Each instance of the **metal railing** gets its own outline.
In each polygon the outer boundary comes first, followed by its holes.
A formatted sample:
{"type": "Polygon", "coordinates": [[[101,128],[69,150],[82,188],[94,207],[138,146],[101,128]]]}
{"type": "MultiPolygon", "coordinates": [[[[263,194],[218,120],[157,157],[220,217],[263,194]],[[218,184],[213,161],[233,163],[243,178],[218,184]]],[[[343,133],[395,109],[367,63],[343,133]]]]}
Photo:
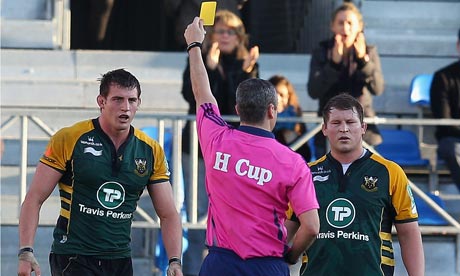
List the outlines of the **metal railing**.
{"type": "MultiPolygon", "coordinates": [[[[2,116],[9,116],[2,123],[1,128],[2,138],[5,131],[18,124],[19,136],[14,138],[20,141],[20,160],[19,165],[20,183],[18,209],[24,199],[27,187],[28,151],[28,141],[34,138],[29,136],[30,123],[34,124],[48,137],[54,134],[55,130],[44,122],[40,117],[54,112],[61,114],[70,110],[60,108],[46,109],[41,108],[37,109],[27,108],[28,109],[2,108],[2,116]]],[[[188,119],[192,122],[192,128],[196,129],[195,116],[179,114],[156,114],[152,112],[138,112],[135,120],[148,121],[148,126],[157,126],[159,134],[158,140],[160,144],[164,146],[166,129],[172,132],[172,152],[170,161],[172,165],[173,192],[177,209],[181,210],[183,203],[183,187],[177,184],[181,178],[182,142],[182,129],[188,119]]],[[[460,273],[460,224],[449,214],[420,189],[417,185],[410,181],[410,185],[414,193],[427,203],[431,208],[448,222],[450,226],[420,226],[423,235],[449,235],[455,237],[456,259],[456,271],[460,273]]],[[[188,179],[183,180],[190,185],[191,196],[192,200],[187,208],[188,218],[182,225],[186,228],[198,228],[203,229],[207,226],[204,221],[198,221],[197,210],[198,164],[198,139],[195,131],[191,134],[190,168],[191,174],[188,179]]],[[[460,120],[446,119],[418,119],[384,118],[374,117],[376,118],[366,118],[366,122],[382,125],[430,126],[445,125],[460,125],[460,120]]],[[[301,137],[290,147],[295,150],[305,143],[321,130],[322,121],[319,117],[305,116],[301,118],[280,118],[279,121],[302,122],[308,124],[310,130],[301,137]]],[[[134,220],[132,227],[149,229],[159,228],[159,222],[155,214],[150,214],[138,206],[136,212],[143,220],[134,220]]],[[[18,225],[18,218],[6,220],[2,217],[0,225],[18,225]]],[[[82,109],[75,109],[70,111],[85,114],[91,111],[92,115],[96,114],[94,110],[82,109]]],[[[44,223],[40,222],[40,226],[55,226],[50,222],[44,223]]],[[[239,120],[235,117],[224,117],[231,121],[239,120]]],[[[371,151],[378,154],[372,147],[366,147],[371,151]]]]}
{"type": "MultiPolygon", "coordinates": [[[[29,134],[30,123],[34,124],[48,137],[54,134],[55,130],[49,126],[40,118],[40,114],[49,116],[49,112],[64,112],[61,108],[45,109],[26,109],[2,108],[2,115],[10,116],[2,122],[1,129],[2,133],[17,124],[20,130],[18,139],[20,143],[20,161],[18,165],[20,177],[19,204],[24,200],[27,188],[28,148],[28,142],[31,138],[29,134]]],[[[192,127],[195,128],[195,116],[179,114],[157,114],[146,112],[138,112],[135,120],[145,120],[159,129],[159,144],[164,145],[165,128],[172,132],[172,147],[171,164],[174,182],[182,178],[181,172],[182,148],[182,130],[184,123],[188,120],[192,121],[192,127]]],[[[188,218],[183,227],[198,228],[205,228],[204,222],[198,222],[197,210],[198,164],[198,141],[196,132],[192,132],[191,139],[190,169],[192,173],[189,179],[184,180],[190,187],[192,201],[187,208],[188,218]]],[[[366,122],[383,125],[408,125],[412,126],[441,125],[460,125],[460,120],[446,119],[421,119],[382,118],[377,117],[373,118],[366,118],[366,122]]],[[[279,118],[280,121],[302,122],[313,126],[309,131],[297,140],[291,147],[295,150],[305,143],[321,130],[321,118],[305,116],[301,118],[279,118]]],[[[460,233],[460,224],[411,181],[410,184],[414,192],[424,200],[432,208],[460,233]]],[[[150,215],[139,207],[138,214],[146,221],[133,221],[133,227],[152,228],[160,227],[155,215],[150,215]]],[[[183,191],[181,186],[172,184],[177,209],[181,210],[183,203],[183,191]]],[[[6,221],[2,219],[2,224],[16,224],[18,219],[6,221]]],[[[75,112],[87,113],[89,109],[76,109],[75,112]]],[[[224,117],[228,120],[237,120],[237,117],[224,117]]],[[[441,232],[446,230],[429,228],[433,231],[441,232]]],[[[367,148],[373,152],[379,154],[371,147],[367,148]]]]}

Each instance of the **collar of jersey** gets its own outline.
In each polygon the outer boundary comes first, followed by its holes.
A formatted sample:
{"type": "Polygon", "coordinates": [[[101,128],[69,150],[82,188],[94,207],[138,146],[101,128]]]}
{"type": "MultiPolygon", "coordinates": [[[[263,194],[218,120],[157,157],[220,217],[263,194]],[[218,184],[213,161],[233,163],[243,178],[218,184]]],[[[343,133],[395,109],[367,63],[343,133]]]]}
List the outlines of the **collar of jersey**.
{"type": "Polygon", "coordinates": [[[239,125],[238,130],[251,134],[274,139],[275,137],[273,133],[263,129],[255,127],[249,126],[240,126],[239,125]]]}

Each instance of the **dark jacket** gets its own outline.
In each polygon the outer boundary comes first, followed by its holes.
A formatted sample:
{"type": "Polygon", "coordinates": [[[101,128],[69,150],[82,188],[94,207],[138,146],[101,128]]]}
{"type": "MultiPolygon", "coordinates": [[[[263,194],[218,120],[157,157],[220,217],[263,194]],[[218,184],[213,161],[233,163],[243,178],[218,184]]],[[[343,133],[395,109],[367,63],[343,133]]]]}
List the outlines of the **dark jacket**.
{"type": "Polygon", "coordinates": [[[376,47],[367,45],[367,52],[369,56],[369,62],[361,65],[355,56],[352,60],[357,64],[357,69],[350,76],[348,67],[343,64],[335,64],[328,56],[334,45],[334,40],[328,40],[320,43],[320,47],[314,50],[311,60],[309,80],[307,89],[311,98],[315,99],[319,99],[319,106],[318,115],[321,115],[322,109],[330,98],[340,93],[345,92],[350,94],[359,99],[364,108],[364,112],[365,116],[374,116],[375,112],[372,106],[372,95],[379,95],[383,93],[384,89],[384,81],[379,57],[376,47]]]}
{"type": "MultiPolygon", "coordinates": [[[[430,96],[431,108],[434,119],[435,118],[460,119],[460,61],[457,61],[435,72],[430,91],[430,96]]],[[[438,126],[436,130],[435,135],[438,140],[445,137],[453,137],[460,138],[460,126],[438,126]]]]}
{"type": "MultiPolygon", "coordinates": [[[[221,55],[219,63],[223,67],[224,76],[221,75],[218,69],[212,70],[206,68],[209,78],[211,90],[218,104],[221,115],[236,115],[235,107],[236,101],[236,89],[241,82],[247,79],[259,77],[258,63],[254,66],[253,70],[249,73],[244,72],[242,68],[243,60],[238,60],[235,55],[221,55]]],[[[188,62],[183,74],[182,94],[184,98],[189,104],[188,114],[196,114],[196,104],[191,85],[189,64],[188,62]]],[[[182,150],[188,153],[190,140],[189,123],[188,121],[183,131],[182,142],[182,150]]],[[[206,60],[206,56],[203,56],[203,60],[206,60]]]]}

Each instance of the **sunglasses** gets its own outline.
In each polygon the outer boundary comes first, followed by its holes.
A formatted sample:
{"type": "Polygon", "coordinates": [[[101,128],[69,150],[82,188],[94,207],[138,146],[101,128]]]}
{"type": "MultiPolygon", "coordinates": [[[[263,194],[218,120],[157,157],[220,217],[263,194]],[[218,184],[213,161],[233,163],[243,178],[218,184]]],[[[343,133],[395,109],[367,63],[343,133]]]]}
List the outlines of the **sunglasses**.
{"type": "Polygon", "coordinates": [[[226,30],[224,29],[216,29],[218,30],[214,30],[214,33],[219,35],[223,35],[226,34],[230,36],[233,36],[237,34],[235,30],[231,29],[226,30]]]}

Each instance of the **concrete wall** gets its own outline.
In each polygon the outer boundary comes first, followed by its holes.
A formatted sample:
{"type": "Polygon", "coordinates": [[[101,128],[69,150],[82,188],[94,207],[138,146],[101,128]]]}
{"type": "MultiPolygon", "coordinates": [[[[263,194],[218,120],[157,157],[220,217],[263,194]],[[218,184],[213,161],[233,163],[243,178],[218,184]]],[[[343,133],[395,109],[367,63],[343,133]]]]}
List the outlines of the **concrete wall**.
{"type": "MultiPolygon", "coordinates": [[[[1,53],[2,79],[1,78],[2,107],[22,106],[45,107],[57,106],[83,108],[96,108],[95,98],[98,93],[98,84],[97,79],[104,73],[109,70],[123,67],[130,71],[140,79],[143,92],[142,108],[162,112],[171,112],[186,113],[187,105],[180,94],[182,81],[182,74],[187,58],[186,53],[111,51],[58,51],[36,50],[13,50],[3,49],[1,53]]],[[[455,60],[455,52],[449,57],[406,57],[382,56],[381,60],[386,86],[384,94],[374,98],[377,113],[387,113],[417,114],[417,109],[408,103],[408,90],[411,80],[416,74],[431,73],[455,60]]],[[[303,54],[262,54],[259,60],[261,77],[268,78],[275,74],[281,74],[287,76],[293,83],[299,95],[301,103],[306,112],[315,112],[317,108],[317,102],[309,97],[306,90],[306,86],[308,79],[310,56],[303,54]]]]}
{"type": "Polygon", "coordinates": [[[455,52],[455,45],[457,38],[457,34],[460,27],[460,1],[427,0],[421,1],[405,1],[383,0],[374,1],[370,0],[363,0],[361,9],[365,25],[365,32],[367,40],[371,43],[378,45],[381,53],[386,55],[409,56],[448,56],[455,52]]]}

